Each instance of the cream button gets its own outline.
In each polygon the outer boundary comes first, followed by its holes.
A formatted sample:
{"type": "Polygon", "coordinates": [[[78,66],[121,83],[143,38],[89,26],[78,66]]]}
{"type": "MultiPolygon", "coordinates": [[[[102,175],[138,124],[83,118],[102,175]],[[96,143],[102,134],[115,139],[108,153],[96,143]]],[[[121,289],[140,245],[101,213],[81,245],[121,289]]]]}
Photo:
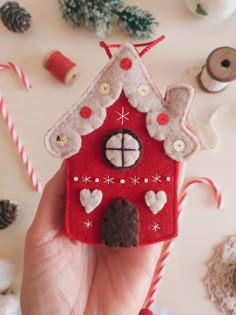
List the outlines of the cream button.
{"type": "Polygon", "coordinates": [[[109,83],[105,82],[104,82],[100,85],[99,90],[102,95],[106,95],[110,94],[111,90],[111,85],[109,83]]]}
{"type": "Polygon", "coordinates": [[[149,86],[145,84],[141,84],[138,88],[138,93],[142,96],[148,96],[150,92],[149,86]]]}
{"type": "Polygon", "coordinates": [[[173,145],[175,151],[180,152],[184,151],[185,147],[185,143],[181,140],[176,140],[173,145]]]}
{"type": "Polygon", "coordinates": [[[56,141],[59,146],[63,147],[69,143],[69,141],[66,135],[62,134],[60,136],[59,134],[56,138],[56,141]]]}

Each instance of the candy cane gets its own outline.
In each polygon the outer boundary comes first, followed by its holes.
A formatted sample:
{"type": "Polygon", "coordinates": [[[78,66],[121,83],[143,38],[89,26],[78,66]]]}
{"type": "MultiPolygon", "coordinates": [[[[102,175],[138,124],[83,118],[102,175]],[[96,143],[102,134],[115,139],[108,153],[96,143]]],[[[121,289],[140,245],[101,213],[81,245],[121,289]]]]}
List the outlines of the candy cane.
{"type": "Polygon", "coordinates": [[[13,70],[18,77],[22,82],[24,86],[27,90],[30,90],[32,87],[32,85],[29,80],[24,73],[20,67],[15,64],[11,62],[7,62],[7,64],[0,64],[0,70],[9,69],[13,70]]]}
{"type": "Polygon", "coordinates": [[[20,139],[18,135],[17,131],[10,115],[8,111],[7,110],[6,106],[2,97],[0,95],[0,111],[3,118],[8,128],[10,135],[16,146],[22,162],[26,169],[29,177],[34,188],[37,192],[41,192],[42,191],[42,187],[37,177],[34,169],[29,159],[21,140],[20,139]]]}
{"type": "MultiPolygon", "coordinates": [[[[42,187],[36,175],[36,173],[31,163],[27,154],[20,138],[16,130],[15,126],[9,113],[4,102],[3,98],[0,96],[0,111],[1,115],[7,126],[11,137],[16,146],[22,162],[27,172],[31,182],[34,188],[37,192],[41,192],[42,191],[42,187]]],[[[24,85],[25,89],[29,91],[32,87],[32,86],[29,80],[19,66],[11,62],[7,62],[7,64],[0,64],[0,70],[10,69],[14,71],[14,72],[24,85]]]]}
{"type": "MultiPolygon", "coordinates": [[[[174,243],[174,239],[170,239],[172,240],[165,241],[163,244],[159,259],[157,263],[156,269],[154,275],[152,283],[145,301],[143,308],[149,309],[153,306],[156,296],[158,290],[165,270],[167,261],[169,257],[171,251],[171,247],[172,247],[174,243]]],[[[219,210],[222,210],[224,205],[223,197],[222,193],[218,187],[213,181],[209,179],[204,177],[199,177],[201,178],[194,179],[186,183],[183,188],[181,194],[179,201],[178,218],[178,225],[182,217],[183,207],[190,192],[194,185],[199,184],[205,184],[209,186],[212,190],[216,201],[216,205],[219,210]]]]}

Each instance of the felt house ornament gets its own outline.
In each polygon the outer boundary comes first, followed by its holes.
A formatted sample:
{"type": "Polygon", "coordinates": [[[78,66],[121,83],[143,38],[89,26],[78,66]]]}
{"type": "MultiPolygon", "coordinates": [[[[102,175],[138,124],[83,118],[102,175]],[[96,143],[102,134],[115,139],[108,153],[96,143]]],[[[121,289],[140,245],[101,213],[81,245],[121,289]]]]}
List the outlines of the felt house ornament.
{"type": "MultiPolygon", "coordinates": [[[[177,236],[178,189],[182,163],[199,149],[199,143],[197,139],[185,123],[194,94],[194,89],[187,85],[175,84],[168,87],[164,99],[154,84],[141,60],[141,55],[131,43],[125,43],[118,50],[78,102],[46,133],[45,142],[48,151],[54,156],[58,158],[66,159],[66,173],[67,189],[65,223],[65,232],[69,238],[90,244],[99,245],[103,244],[113,247],[125,247],[146,245],[170,239],[177,236]]],[[[107,45],[106,50],[110,53],[107,45]]]]}

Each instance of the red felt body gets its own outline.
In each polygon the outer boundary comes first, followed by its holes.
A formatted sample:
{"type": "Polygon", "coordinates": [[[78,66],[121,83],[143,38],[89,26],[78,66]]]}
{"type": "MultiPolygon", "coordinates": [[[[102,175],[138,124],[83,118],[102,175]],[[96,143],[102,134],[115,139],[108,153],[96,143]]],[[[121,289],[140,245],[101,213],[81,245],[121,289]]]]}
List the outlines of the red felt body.
{"type": "Polygon", "coordinates": [[[119,99],[111,106],[107,110],[107,116],[102,126],[90,134],[82,137],[82,146],[79,152],[66,160],[67,194],[65,221],[65,233],[72,239],[79,240],[86,243],[96,245],[101,244],[100,236],[101,224],[101,219],[106,208],[115,198],[123,198],[131,201],[137,208],[139,212],[140,223],[139,230],[139,245],[151,244],[175,237],[177,233],[178,188],[179,163],[169,158],[165,153],[163,147],[163,142],[160,142],[150,137],[146,129],[145,120],[146,114],[139,112],[131,106],[123,93],[122,93],[119,99]],[[143,155],[139,163],[130,169],[122,170],[117,170],[110,167],[104,159],[103,154],[103,142],[107,135],[114,130],[123,128],[133,131],[138,135],[142,142],[143,146],[143,155]],[[88,189],[92,191],[96,189],[102,191],[103,195],[102,201],[96,209],[87,215],[80,201],[80,191],[83,189],[88,189]],[[157,192],[161,190],[166,191],[167,197],[167,202],[162,210],[155,215],[150,210],[145,203],[144,194],[150,190],[157,192]],[[105,178],[108,176],[113,179],[114,184],[105,183],[105,178]],[[128,113],[125,120],[119,119],[123,107],[123,113],[128,113]],[[139,178],[139,184],[133,184],[131,178],[135,177],[139,178]],[[153,181],[156,175],[160,176],[161,183],[153,181]],[[85,176],[90,177],[89,182],[85,183],[83,180],[85,176]],[[125,180],[125,184],[120,183],[121,179],[125,180]],[[77,181],[72,180],[75,177],[79,177],[77,181]],[[87,222],[91,222],[89,226],[85,226],[87,222]],[[157,230],[152,227],[158,225],[157,230]],[[166,179],[168,176],[170,180],[166,179]]]}

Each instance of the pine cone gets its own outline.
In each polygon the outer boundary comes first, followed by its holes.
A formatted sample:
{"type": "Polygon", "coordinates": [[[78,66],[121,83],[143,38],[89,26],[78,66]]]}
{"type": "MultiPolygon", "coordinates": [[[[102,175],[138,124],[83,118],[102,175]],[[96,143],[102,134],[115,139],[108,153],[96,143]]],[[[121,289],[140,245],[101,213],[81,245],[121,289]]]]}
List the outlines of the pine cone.
{"type": "Polygon", "coordinates": [[[0,200],[0,229],[2,229],[6,228],[12,223],[13,223],[16,218],[18,214],[18,205],[15,203],[11,201],[7,200],[0,200]]]}
{"type": "Polygon", "coordinates": [[[30,28],[31,22],[31,15],[27,12],[25,8],[20,7],[18,3],[9,1],[4,4],[0,9],[0,13],[3,24],[10,30],[14,32],[22,33],[26,31],[30,28]]]}

